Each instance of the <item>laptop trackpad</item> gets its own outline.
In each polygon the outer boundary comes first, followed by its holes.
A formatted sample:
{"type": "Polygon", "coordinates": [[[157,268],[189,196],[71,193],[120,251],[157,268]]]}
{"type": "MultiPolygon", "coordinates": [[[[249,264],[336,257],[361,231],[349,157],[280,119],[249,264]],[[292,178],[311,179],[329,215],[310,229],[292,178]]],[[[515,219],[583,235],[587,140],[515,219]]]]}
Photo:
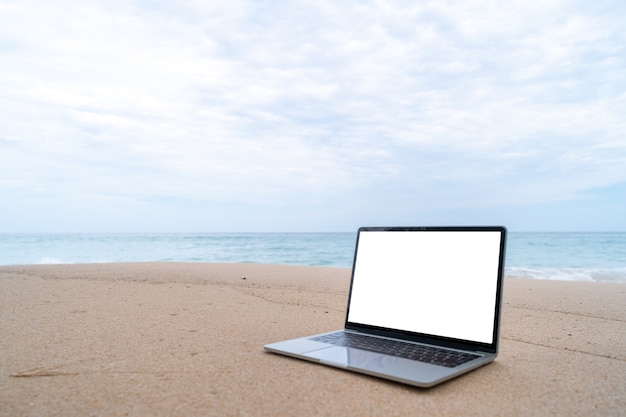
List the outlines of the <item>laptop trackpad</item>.
{"type": "Polygon", "coordinates": [[[348,348],[335,346],[337,347],[330,347],[309,352],[304,355],[306,356],[318,359],[323,363],[334,366],[344,368],[348,366],[348,348]]]}
{"type": "Polygon", "coordinates": [[[387,355],[345,347],[335,346],[330,348],[321,349],[306,353],[305,356],[318,359],[322,363],[333,366],[345,368],[349,366],[360,368],[367,368],[374,364],[379,363],[383,357],[388,357],[387,355]]]}

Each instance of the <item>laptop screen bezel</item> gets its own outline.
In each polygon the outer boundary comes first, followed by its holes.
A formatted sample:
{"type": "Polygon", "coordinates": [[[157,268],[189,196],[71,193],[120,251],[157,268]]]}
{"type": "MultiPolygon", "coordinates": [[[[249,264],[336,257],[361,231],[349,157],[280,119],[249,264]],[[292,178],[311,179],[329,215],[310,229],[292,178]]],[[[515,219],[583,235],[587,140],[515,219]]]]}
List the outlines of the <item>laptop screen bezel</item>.
{"type": "Polygon", "coordinates": [[[455,349],[478,351],[497,354],[499,341],[503,281],[507,231],[504,226],[412,226],[408,227],[362,227],[358,229],[353,261],[349,294],[345,320],[345,328],[349,330],[410,341],[418,343],[434,344],[455,349]],[[409,232],[416,231],[420,232],[439,231],[470,232],[483,231],[500,233],[500,242],[496,290],[496,294],[492,340],[492,343],[485,343],[426,334],[374,326],[349,321],[350,308],[359,243],[362,232],[372,232],[409,232]]]}

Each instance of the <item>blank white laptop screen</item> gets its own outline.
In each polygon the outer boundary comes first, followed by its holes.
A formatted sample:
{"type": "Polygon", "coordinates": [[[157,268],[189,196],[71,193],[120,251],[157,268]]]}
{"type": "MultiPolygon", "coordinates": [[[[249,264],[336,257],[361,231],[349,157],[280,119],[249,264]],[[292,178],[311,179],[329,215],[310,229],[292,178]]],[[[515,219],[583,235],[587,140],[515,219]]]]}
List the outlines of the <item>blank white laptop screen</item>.
{"type": "Polygon", "coordinates": [[[495,231],[361,231],[359,238],[348,316],[348,322],[484,343],[493,343],[494,324],[501,232],[495,231]]]}

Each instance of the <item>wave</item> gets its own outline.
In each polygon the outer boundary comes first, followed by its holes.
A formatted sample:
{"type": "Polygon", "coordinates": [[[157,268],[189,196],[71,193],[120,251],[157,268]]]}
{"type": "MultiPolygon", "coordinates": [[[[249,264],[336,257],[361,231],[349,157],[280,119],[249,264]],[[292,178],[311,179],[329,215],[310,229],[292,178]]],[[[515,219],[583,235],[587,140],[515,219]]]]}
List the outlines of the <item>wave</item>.
{"type": "Polygon", "coordinates": [[[57,258],[47,257],[41,257],[37,263],[41,265],[49,265],[47,264],[53,265],[62,264],[75,263],[73,262],[69,262],[61,260],[57,258]]]}
{"type": "Polygon", "coordinates": [[[505,271],[506,276],[525,278],[552,280],[583,281],[590,282],[603,282],[626,283],[626,268],[570,268],[530,267],[507,267],[505,271]]]}

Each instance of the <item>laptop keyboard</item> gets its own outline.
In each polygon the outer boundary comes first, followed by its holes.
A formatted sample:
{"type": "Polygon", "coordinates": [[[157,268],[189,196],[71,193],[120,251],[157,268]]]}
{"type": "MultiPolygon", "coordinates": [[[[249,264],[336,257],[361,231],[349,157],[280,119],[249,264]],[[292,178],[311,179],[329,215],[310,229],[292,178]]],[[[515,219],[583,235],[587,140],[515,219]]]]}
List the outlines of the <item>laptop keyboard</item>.
{"type": "Polygon", "coordinates": [[[342,346],[356,348],[408,359],[451,368],[455,367],[470,361],[479,357],[478,355],[429,346],[422,345],[406,342],[340,331],[330,334],[314,337],[309,340],[312,340],[342,346]]]}

